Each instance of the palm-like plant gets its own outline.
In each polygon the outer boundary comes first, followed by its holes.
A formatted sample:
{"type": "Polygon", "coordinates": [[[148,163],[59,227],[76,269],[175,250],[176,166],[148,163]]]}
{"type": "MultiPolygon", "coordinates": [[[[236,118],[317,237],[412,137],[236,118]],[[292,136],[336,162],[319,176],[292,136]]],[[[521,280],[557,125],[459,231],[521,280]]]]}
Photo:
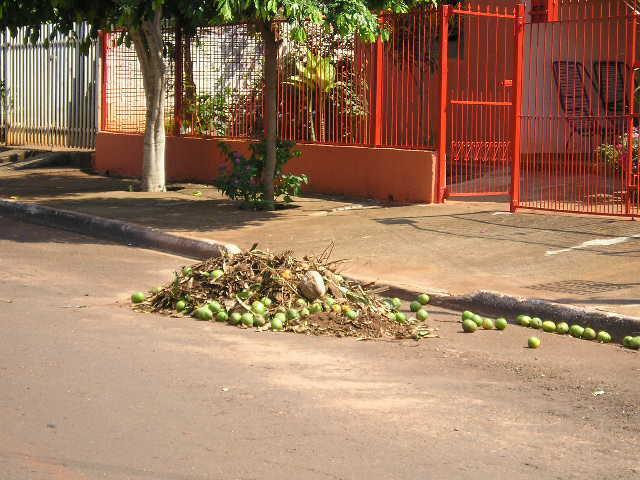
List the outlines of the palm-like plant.
{"type": "Polygon", "coordinates": [[[336,80],[336,69],[331,58],[317,55],[308,50],[305,62],[299,61],[296,62],[296,68],[297,74],[291,76],[286,84],[293,85],[302,91],[306,91],[308,102],[308,111],[311,116],[310,123],[311,141],[317,141],[313,116],[313,109],[314,99],[317,93],[320,99],[317,101],[318,117],[320,128],[320,142],[326,140],[325,109],[325,96],[343,83],[336,80]]]}

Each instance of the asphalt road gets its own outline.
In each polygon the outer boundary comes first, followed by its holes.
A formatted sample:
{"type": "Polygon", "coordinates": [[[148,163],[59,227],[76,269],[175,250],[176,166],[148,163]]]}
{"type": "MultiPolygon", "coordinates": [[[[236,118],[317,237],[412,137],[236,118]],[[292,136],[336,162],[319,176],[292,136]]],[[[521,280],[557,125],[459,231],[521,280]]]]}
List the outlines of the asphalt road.
{"type": "Polygon", "coordinates": [[[168,281],[172,271],[188,260],[0,218],[0,480],[78,479],[456,479],[587,479],[640,478],[640,407],[640,354],[615,347],[544,334],[540,350],[524,349],[530,331],[512,325],[504,332],[459,333],[456,313],[433,309],[432,318],[442,337],[418,342],[373,342],[249,331],[223,325],[134,313],[128,307],[129,293],[168,281]]]}

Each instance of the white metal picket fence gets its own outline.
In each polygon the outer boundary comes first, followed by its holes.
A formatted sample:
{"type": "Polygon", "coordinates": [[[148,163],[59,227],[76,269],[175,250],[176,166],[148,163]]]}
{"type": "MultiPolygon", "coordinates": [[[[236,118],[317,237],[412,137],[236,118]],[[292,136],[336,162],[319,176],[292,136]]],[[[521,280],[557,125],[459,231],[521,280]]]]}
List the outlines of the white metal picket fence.
{"type": "MultiPolygon", "coordinates": [[[[94,42],[86,53],[81,52],[80,42],[64,36],[58,36],[45,46],[44,41],[51,31],[49,26],[43,26],[41,39],[37,44],[25,43],[23,32],[12,38],[7,31],[1,33],[2,50],[0,57],[0,79],[4,88],[1,117],[2,139],[7,145],[21,145],[64,148],[91,149],[95,147],[95,140],[98,127],[99,51],[99,46],[94,42]]],[[[84,24],[76,26],[74,30],[78,38],[85,38],[89,27],[84,24]]]]}

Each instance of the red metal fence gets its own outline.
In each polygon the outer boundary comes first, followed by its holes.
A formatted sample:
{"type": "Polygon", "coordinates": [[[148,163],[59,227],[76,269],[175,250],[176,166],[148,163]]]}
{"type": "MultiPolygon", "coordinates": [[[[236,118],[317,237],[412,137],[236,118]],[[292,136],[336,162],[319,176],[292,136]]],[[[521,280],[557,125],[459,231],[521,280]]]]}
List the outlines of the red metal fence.
{"type": "Polygon", "coordinates": [[[616,215],[639,215],[638,184],[638,117],[636,103],[638,91],[636,72],[639,65],[637,47],[638,13],[625,1],[597,0],[582,2],[561,0],[556,13],[558,21],[527,24],[525,37],[524,100],[522,111],[522,145],[520,191],[514,202],[518,207],[582,213],[616,215]]]}
{"type": "MultiPolygon", "coordinates": [[[[281,40],[278,94],[279,136],[296,142],[439,150],[438,179],[440,201],[449,196],[510,195],[512,209],[525,208],[586,213],[640,216],[638,156],[637,70],[640,66],[637,45],[638,13],[624,0],[559,0],[552,13],[526,17],[524,7],[509,0],[479,0],[458,5],[419,9],[405,15],[389,15],[382,18],[390,33],[390,41],[367,44],[356,38],[346,39],[315,30],[303,46],[290,41],[284,24],[279,33],[281,40]]],[[[262,132],[262,45],[259,35],[246,25],[201,28],[193,39],[168,32],[170,73],[167,91],[167,131],[174,134],[208,137],[252,138],[262,132]]],[[[103,130],[141,132],[144,127],[144,92],[134,51],[107,41],[105,49],[103,130]]]]}

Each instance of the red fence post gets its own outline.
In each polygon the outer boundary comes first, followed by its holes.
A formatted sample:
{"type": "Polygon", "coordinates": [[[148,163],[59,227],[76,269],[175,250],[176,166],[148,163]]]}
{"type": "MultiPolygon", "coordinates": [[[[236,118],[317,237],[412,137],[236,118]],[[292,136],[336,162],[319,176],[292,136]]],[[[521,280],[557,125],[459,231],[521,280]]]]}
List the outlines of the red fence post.
{"type": "Polygon", "coordinates": [[[101,31],[99,35],[101,51],[101,86],[100,90],[101,102],[101,114],[99,130],[104,132],[107,128],[108,120],[107,88],[108,70],[107,56],[109,37],[109,32],[101,31]]]}
{"type": "Polygon", "coordinates": [[[175,68],[174,91],[174,118],[173,133],[175,136],[179,136],[182,130],[183,114],[183,49],[182,30],[180,26],[176,26],[175,35],[175,49],[174,56],[175,68]]]}
{"type": "Polygon", "coordinates": [[[522,109],[523,69],[524,31],[525,9],[524,5],[520,4],[517,8],[515,23],[515,53],[514,64],[513,95],[512,101],[513,105],[513,116],[512,153],[512,175],[511,198],[511,204],[510,208],[511,212],[515,212],[520,204],[520,177],[521,155],[521,113],[522,109]]]}
{"type": "Polygon", "coordinates": [[[630,23],[632,31],[629,41],[629,63],[632,67],[629,73],[630,78],[627,83],[629,91],[627,94],[629,99],[629,109],[627,123],[627,160],[625,180],[626,184],[625,207],[625,212],[628,216],[631,212],[631,198],[630,191],[633,184],[633,154],[634,138],[635,94],[636,84],[635,79],[636,59],[636,41],[637,43],[636,33],[637,25],[636,20],[638,15],[634,9],[632,12],[632,19],[630,23]]]}
{"type": "MultiPolygon", "coordinates": [[[[371,137],[370,142],[373,147],[378,147],[382,146],[383,96],[384,46],[380,35],[375,43],[375,74],[373,86],[373,105],[371,123],[371,137]]],[[[378,20],[382,28],[384,20],[382,16],[378,20]]]]}
{"type": "Polygon", "coordinates": [[[440,127],[438,145],[438,179],[437,202],[443,204],[446,192],[446,162],[447,140],[447,109],[448,97],[447,93],[448,85],[448,46],[450,7],[448,4],[441,7],[441,23],[440,27],[441,33],[440,57],[441,67],[440,96],[440,127]]]}

